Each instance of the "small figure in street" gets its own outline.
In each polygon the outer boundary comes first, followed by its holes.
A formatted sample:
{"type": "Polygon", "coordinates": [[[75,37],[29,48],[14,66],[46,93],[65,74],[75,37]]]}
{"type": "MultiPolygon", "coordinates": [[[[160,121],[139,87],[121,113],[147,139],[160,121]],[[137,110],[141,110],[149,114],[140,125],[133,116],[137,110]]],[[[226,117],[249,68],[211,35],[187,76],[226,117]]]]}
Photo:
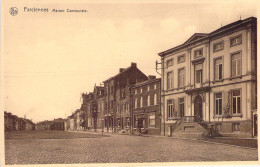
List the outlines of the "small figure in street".
{"type": "Polygon", "coordinates": [[[141,124],[138,124],[139,137],[140,136],[142,135],[141,127],[142,129],[141,124]]]}

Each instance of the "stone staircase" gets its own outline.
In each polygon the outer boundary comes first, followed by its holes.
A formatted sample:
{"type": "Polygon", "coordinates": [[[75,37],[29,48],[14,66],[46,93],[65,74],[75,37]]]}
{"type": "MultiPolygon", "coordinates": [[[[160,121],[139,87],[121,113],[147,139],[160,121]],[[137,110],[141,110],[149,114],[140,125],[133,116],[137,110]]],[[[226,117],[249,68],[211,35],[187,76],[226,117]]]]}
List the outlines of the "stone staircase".
{"type": "Polygon", "coordinates": [[[183,117],[177,121],[171,126],[170,127],[170,135],[171,137],[182,138],[201,138],[210,137],[215,134],[214,133],[212,129],[213,129],[209,124],[198,117],[194,116],[187,116],[183,117]]]}

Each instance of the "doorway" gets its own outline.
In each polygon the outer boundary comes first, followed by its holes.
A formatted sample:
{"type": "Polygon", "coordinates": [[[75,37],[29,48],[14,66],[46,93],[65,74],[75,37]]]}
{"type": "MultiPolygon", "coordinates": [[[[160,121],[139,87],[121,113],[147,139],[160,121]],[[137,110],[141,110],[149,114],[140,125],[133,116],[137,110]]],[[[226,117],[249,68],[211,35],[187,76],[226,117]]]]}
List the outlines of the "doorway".
{"type": "Polygon", "coordinates": [[[202,119],[203,118],[202,115],[203,112],[202,109],[203,111],[202,106],[202,97],[199,95],[197,95],[194,100],[194,116],[196,116],[202,119]]]}

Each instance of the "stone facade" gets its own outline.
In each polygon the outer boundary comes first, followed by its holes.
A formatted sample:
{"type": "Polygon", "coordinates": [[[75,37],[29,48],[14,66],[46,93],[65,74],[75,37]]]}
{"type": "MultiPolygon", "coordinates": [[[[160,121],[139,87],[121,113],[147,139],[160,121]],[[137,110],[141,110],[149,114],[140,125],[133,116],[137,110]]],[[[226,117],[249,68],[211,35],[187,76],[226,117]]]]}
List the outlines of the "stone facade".
{"type": "Polygon", "coordinates": [[[166,135],[169,130],[169,126],[174,123],[183,116],[196,116],[213,125],[218,132],[224,136],[251,137],[256,133],[253,132],[255,121],[253,111],[257,108],[256,105],[257,80],[256,75],[257,71],[256,64],[257,57],[256,48],[257,44],[256,35],[256,18],[251,17],[244,20],[240,20],[220,28],[208,34],[196,33],[183,44],[160,53],[162,65],[162,87],[161,91],[162,97],[162,123],[161,134],[166,135]]]}

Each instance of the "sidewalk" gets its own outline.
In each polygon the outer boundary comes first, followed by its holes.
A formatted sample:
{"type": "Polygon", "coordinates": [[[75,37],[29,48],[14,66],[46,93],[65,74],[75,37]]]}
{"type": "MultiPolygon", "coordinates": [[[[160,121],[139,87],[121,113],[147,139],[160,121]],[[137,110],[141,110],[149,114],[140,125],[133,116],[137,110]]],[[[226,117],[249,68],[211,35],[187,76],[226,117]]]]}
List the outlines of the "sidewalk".
{"type": "Polygon", "coordinates": [[[254,148],[258,148],[258,139],[256,138],[238,138],[222,137],[217,137],[213,138],[208,138],[198,139],[201,140],[211,142],[227,144],[232,145],[244,147],[254,148]]]}

